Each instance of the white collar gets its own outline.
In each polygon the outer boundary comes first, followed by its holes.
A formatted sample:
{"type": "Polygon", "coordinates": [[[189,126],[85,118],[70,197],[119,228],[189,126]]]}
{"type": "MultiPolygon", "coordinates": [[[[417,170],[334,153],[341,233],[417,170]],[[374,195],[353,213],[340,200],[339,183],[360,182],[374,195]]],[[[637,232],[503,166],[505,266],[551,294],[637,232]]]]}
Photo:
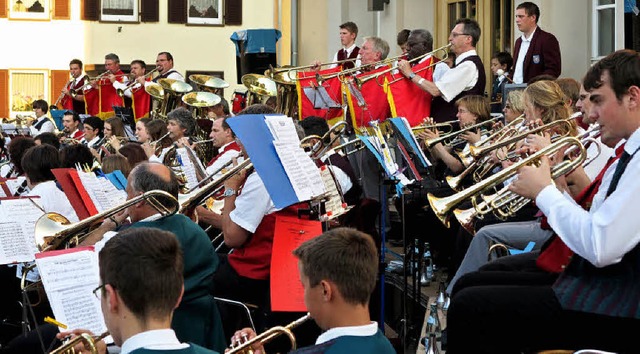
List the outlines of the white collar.
{"type": "Polygon", "coordinates": [[[354,40],[354,42],[351,46],[347,48],[343,47],[344,51],[345,49],[349,55],[352,53],[356,46],[356,42],[354,40]]]}
{"type": "Polygon", "coordinates": [[[632,154],[637,150],[640,148],[640,128],[639,128],[635,131],[634,131],[627,141],[624,149],[627,153],[632,154]]]}
{"type": "Polygon", "coordinates": [[[162,218],[162,216],[160,213],[156,213],[156,214],[151,215],[143,219],[138,221],[139,222],[150,222],[158,220],[162,218]]]}
{"type": "Polygon", "coordinates": [[[371,324],[360,326],[336,327],[328,330],[323,333],[317,338],[316,345],[324,343],[336,338],[343,336],[357,336],[361,337],[368,336],[372,336],[376,334],[378,329],[378,323],[373,321],[369,323],[371,324]]]}
{"type": "Polygon", "coordinates": [[[234,140],[231,141],[221,146],[219,149],[220,152],[225,151],[223,150],[234,142],[234,140]]]}
{"type": "Polygon", "coordinates": [[[525,42],[530,42],[532,39],[534,34],[538,27],[536,26],[529,37],[530,38],[526,38],[524,32],[521,36],[522,41],[525,42]]]}
{"type": "Polygon", "coordinates": [[[456,65],[459,65],[461,61],[465,59],[468,57],[473,56],[478,54],[474,48],[463,53],[456,57],[456,65]]]}
{"type": "Polygon", "coordinates": [[[153,330],[139,333],[127,339],[123,344],[121,348],[121,354],[127,354],[137,349],[144,348],[160,350],[186,348],[190,345],[180,343],[172,329],[161,329],[159,330],[153,330]]]}
{"type": "Polygon", "coordinates": [[[74,80],[75,83],[77,83],[81,81],[84,77],[84,75],[80,74],[82,75],[80,75],[76,78],[74,80]]]}

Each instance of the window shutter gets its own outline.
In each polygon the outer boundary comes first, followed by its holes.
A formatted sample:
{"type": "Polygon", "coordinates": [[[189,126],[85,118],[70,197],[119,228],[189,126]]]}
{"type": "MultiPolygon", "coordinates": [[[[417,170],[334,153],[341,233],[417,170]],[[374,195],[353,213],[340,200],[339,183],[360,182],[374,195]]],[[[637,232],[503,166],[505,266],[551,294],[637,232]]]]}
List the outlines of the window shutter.
{"type": "Polygon", "coordinates": [[[9,118],[9,74],[8,70],[0,70],[0,118],[9,118]]]}
{"type": "Polygon", "coordinates": [[[50,84],[51,90],[51,96],[49,101],[52,106],[56,101],[60,95],[60,93],[64,87],[70,79],[69,72],[68,70],[51,70],[51,80],[50,84]]]}
{"type": "Polygon", "coordinates": [[[100,13],[99,0],[83,0],[82,2],[81,15],[81,19],[87,21],[98,21],[100,13]]]}
{"type": "Polygon", "coordinates": [[[68,0],[54,0],[53,3],[53,19],[56,20],[66,20],[70,19],[70,1],[68,0]]]}
{"type": "Polygon", "coordinates": [[[225,25],[242,25],[242,0],[225,0],[225,12],[224,19],[225,25]]]}
{"type": "Polygon", "coordinates": [[[141,0],[141,22],[159,22],[159,0],[141,0]]]}
{"type": "Polygon", "coordinates": [[[0,0],[0,18],[6,18],[7,16],[7,11],[8,7],[7,0],[0,0]]]}
{"type": "Polygon", "coordinates": [[[168,23],[183,24],[187,23],[187,0],[168,0],[168,23]]]}

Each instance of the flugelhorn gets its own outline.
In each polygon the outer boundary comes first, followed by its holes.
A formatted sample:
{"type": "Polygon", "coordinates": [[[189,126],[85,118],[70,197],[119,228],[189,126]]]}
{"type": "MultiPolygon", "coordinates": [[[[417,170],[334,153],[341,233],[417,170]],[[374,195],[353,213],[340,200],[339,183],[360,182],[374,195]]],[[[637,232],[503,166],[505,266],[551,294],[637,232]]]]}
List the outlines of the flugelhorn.
{"type": "Polygon", "coordinates": [[[230,350],[226,351],[226,354],[235,354],[239,353],[244,354],[249,354],[254,352],[251,348],[254,344],[264,345],[284,333],[289,338],[291,345],[291,350],[295,350],[297,346],[295,335],[292,333],[292,329],[300,325],[310,319],[311,317],[308,312],[306,315],[296,320],[285,326],[276,326],[269,329],[257,336],[247,341],[236,346],[237,343],[231,343],[232,346],[230,350]]]}
{"type": "Polygon", "coordinates": [[[99,354],[96,343],[101,340],[109,336],[109,332],[107,331],[98,336],[92,336],[87,333],[83,333],[71,339],[55,350],[48,353],[51,354],[74,354],[78,352],[75,349],[76,346],[82,344],[87,351],[88,349],[91,354],[99,354]]]}
{"type": "MultiPolygon", "coordinates": [[[[562,149],[577,145],[581,146],[581,156],[586,153],[579,140],[572,137],[563,137],[554,143],[542,149],[522,160],[500,171],[486,179],[462,191],[447,197],[439,198],[430,193],[428,195],[428,200],[432,210],[445,226],[449,227],[449,213],[453,208],[469,198],[480,196],[515,175],[520,168],[524,166],[538,163],[541,157],[554,154],[562,149]]],[[[572,170],[577,167],[582,163],[582,159],[576,159],[562,162],[553,167],[552,172],[552,177],[557,177],[572,170]]],[[[513,196],[503,194],[492,201],[492,208],[499,208],[514,200],[507,200],[513,196]]]]}
{"type": "Polygon", "coordinates": [[[47,213],[39,218],[35,225],[35,241],[37,246],[40,251],[56,250],[64,248],[75,247],[86,238],[92,227],[97,225],[105,219],[112,216],[141,201],[145,201],[154,207],[158,212],[164,216],[174,215],[177,212],[179,207],[177,199],[167,192],[160,190],[153,190],[144,193],[117,206],[98,214],[94,215],[79,222],[71,224],[68,219],[60,214],[52,212],[47,213]],[[172,204],[169,208],[158,199],[165,200],[172,204]]]}
{"type": "MultiPolygon", "coordinates": [[[[378,78],[388,73],[398,69],[397,64],[388,69],[371,74],[366,76],[358,77],[354,79],[357,86],[360,88],[369,80],[374,79],[377,81],[378,78]]],[[[446,45],[438,48],[430,52],[425,53],[412,59],[408,60],[409,63],[417,62],[430,55],[434,55],[439,52],[442,51],[446,54],[440,59],[444,60],[448,58],[448,50],[451,46],[451,42],[446,45]]],[[[418,73],[422,71],[426,70],[436,65],[440,61],[436,62],[435,61],[430,64],[413,72],[418,73]]],[[[405,79],[404,77],[400,77],[400,78],[390,81],[389,84],[405,79]]],[[[380,82],[377,84],[381,85],[380,82]]]]}

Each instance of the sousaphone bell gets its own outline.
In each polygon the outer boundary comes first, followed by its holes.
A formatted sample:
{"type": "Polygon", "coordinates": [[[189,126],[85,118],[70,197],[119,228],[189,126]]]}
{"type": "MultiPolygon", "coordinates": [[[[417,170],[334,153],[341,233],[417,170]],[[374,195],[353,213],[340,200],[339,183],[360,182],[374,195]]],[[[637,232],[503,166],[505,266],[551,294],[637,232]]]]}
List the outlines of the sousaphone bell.
{"type": "Polygon", "coordinates": [[[248,90],[247,106],[256,103],[265,103],[269,98],[277,95],[277,89],[275,81],[274,81],[263,75],[257,74],[246,74],[242,76],[241,80],[243,84],[248,90]]]}
{"type": "Polygon", "coordinates": [[[199,91],[210,92],[217,95],[221,95],[223,89],[227,88],[231,85],[224,80],[220,78],[208,75],[198,74],[193,74],[189,76],[189,80],[197,85],[199,91]]]}
{"type": "Polygon", "coordinates": [[[178,107],[180,100],[181,96],[194,90],[193,89],[192,86],[182,81],[174,79],[164,78],[158,80],[158,84],[160,84],[164,90],[165,94],[164,97],[164,101],[165,107],[163,111],[165,117],[167,113],[178,107]]]}

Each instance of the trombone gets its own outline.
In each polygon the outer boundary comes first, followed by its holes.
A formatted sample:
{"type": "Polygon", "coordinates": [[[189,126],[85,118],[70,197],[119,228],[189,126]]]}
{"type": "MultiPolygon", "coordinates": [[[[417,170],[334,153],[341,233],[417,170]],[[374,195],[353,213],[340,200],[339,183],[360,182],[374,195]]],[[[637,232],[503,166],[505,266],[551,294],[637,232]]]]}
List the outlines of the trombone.
{"type": "MultiPolygon", "coordinates": [[[[64,91],[63,93],[62,91],[61,93],[53,105],[50,106],[50,109],[54,108],[57,109],[57,107],[60,102],[65,95],[64,91]]],[[[73,82],[75,81],[75,78],[73,78],[67,82],[63,87],[63,90],[73,82]]]]}
{"type": "Polygon", "coordinates": [[[441,136],[432,139],[428,139],[424,141],[426,147],[431,148],[438,143],[442,143],[448,146],[452,146],[462,141],[458,141],[459,137],[459,134],[477,129],[489,124],[493,124],[501,118],[499,117],[493,117],[493,118],[461,129],[457,131],[441,136]]]}
{"type": "Polygon", "coordinates": [[[434,130],[436,129],[442,133],[449,133],[453,131],[453,124],[459,124],[458,119],[454,120],[433,124],[422,124],[412,127],[411,129],[414,134],[421,132],[424,130],[434,130]]]}
{"type": "MultiPolygon", "coordinates": [[[[551,177],[554,179],[571,171],[581,165],[586,157],[586,152],[578,139],[571,137],[564,137],[522,160],[500,171],[488,178],[460,192],[454,194],[447,197],[439,198],[430,193],[428,195],[429,204],[434,213],[446,227],[449,227],[449,211],[467,199],[472,198],[472,204],[474,199],[499,185],[515,175],[520,168],[527,165],[537,164],[542,156],[550,156],[565,148],[573,146],[579,146],[581,152],[578,158],[567,161],[563,161],[555,165],[551,171],[551,177]]],[[[512,215],[530,200],[519,196],[504,187],[490,202],[487,201],[488,207],[495,211],[497,216],[512,215]],[[506,211],[497,209],[507,208],[506,211]]]]}
{"type": "Polygon", "coordinates": [[[121,204],[103,212],[92,216],[74,224],[71,224],[68,219],[60,214],[52,212],[47,213],[39,218],[36,222],[35,227],[35,241],[38,248],[41,252],[75,247],[83,241],[89,234],[91,227],[141,201],[145,201],[151,205],[164,217],[172,215],[178,211],[179,205],[177,199],[169,193],[161,190],[153,190],[144,193],[121,204]],[[167,200],[171,205],[168,208],[161,200],[167,200]]]}
{"type": "Polygon", "coordinates": [[[297,346],[295,335],[292,333],[292,329],[297,327],[311,318],[310,312],[306,314],[306,315],[296,320],[285,326],[275,326],[267,330],[259,335],[236,346],[237,343],[232,343],[230,350],[226,351],[226,354],[235,354],[239,353],[244,354],[252,354],[254,351],[250,348],[255,344],[264,345],[284,333],[289,339],[291,344],[291,350],[295,350],[297,346]]]}
{"type": "MultiPolygon", "coordinates": [[[[398,69],[398,65],[396,64],[388,69],[368,75],[358,78],[357,76],[354,80],[359,89],[368,81],[374,78],[378,84],[378,85],[382,86],[378,81],[378,77],[385,75],[398,69]]],[[[438,48],[430,52],[425,53],[412,59],[408,60],[409,63],[417,62],[430,55],[434,55],[439,52],[442,51],[446,54],[440,59],[445,60],[448,58],[449,52],[448,50],[451,46],[451,42],[446,45],[438,48]]],[[[438,62],[432,62],[432,63],[413,72],[417,74],[434,66],[438,63],[438,62]]],[[[400,77],[389,82],[391,84],[399,81],[405,79],[404,77],[400,77]]]]}
{"type": "Polygon", "coordinates": [[[278,77],[283,75],[293,80],[295,80],[295,76],[291,78],[291,72],[295,72],[306,69],[310,69],[315,67],[319,67],[333,65],[337,65],[348,62],[354,62],[359,58],[350,58],[342,60],[337,61],[301,66],[286,66],[278,68],[274,68],[270,63],[269,68],[263,74],[273,80],[278,77]]]}
{"type": "MultiPolygon", "coordinates": [[[[119,88],[115,91],[119,96],[123,98],[125,95],[125,91],[134,88],[132,87],[139,83],[133,77],[132,81],[123,88],[119,88]]],[[[154,73],[159,70],[158,66],[151,71],[143,76],[145,79],[150,76],[154,73]]]]}
{"type": "Polygon", "coordinates": [[[311,139],[319,139],[316,143],[311,146],[309,153],[310,157],[315,160],[320,158],[326,154],[330,150],[337,139],[346,131],[347,123],[344,121],[340,121],[335,124],[321,137],[314,135],[308,136],[301,140],[300,146],[308,145],[308,141],[311,139]]]}
{"type": "MultiPolygon", "coordinates": [[[[69,90],[69,94],[74,98],[78,95],[83,93],[84,91],[88,90],[92,87],[92,83],[88,83],[81,87],[81,88],[69,90]]],[[[104,78],[102,77],[112,72],[108,70],[95,77],[90,77],[87,75],[85,75],[85,79],[89,81],[98,81],[104,78]]]]}

